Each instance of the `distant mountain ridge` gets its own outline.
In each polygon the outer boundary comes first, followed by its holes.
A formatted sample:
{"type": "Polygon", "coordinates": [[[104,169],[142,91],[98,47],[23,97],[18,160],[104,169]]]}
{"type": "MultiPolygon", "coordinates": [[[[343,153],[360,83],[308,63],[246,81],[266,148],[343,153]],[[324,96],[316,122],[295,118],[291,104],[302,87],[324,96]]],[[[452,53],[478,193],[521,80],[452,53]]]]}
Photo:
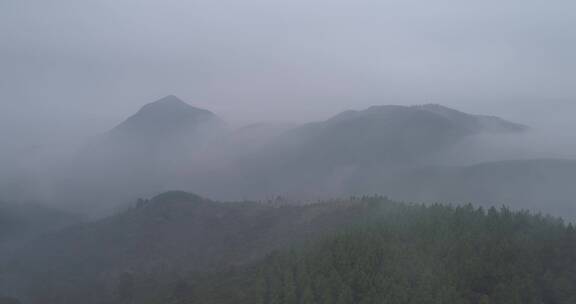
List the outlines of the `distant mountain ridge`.
{"type": "Polygon", "coordinates": [[[328,151],[322,151],[321,147],[333,149],[332,153],[347,152],[342,157],[348,157],[350,161],[377,161],[388,160],[396,162],[400,161],[413,160],[423,155],[436,152],[466,137],[484,133],[514,133],[527,131],[527,127],[495,117],[469,114],[435,104],[416,106],[398,106],[394,105],[376,106],[360,111],[347,111],[339,114],[323,122],[308,124],[294,130],[293,137],[299,137],[302,146],[308,146],[307,150],[317,150],[330,157],[328,151]]]}
{"type": "Polygon", "coordinates": [[[360,111],[345,111],[324,121],[308,123],[299,126],[264,124],[257,124],[233,130],[215,113],[191,106],[174,95],[170,95],[146,105],[103,136],[102,140],[87,148],[73,167],[70,176],[62,182],[63,200],[75,204],[86,201],[86,205],[116,204],[170,189],[179,189],[201,193],[220,199],[232,200],[241,197],[257,199],[269,195],[293,195],[299,198],[316,198],[347,194],[341,192],[352,177],[359,175],[368,168],[391,171],[431,164],[453,146],[479,134],[515,134],[528,130],[525,126],[495,117],[469,114],[439,105],[402,106],[396,105],[373,106],[360,111]],[[82,189],[79,195],[69,195],[70,184],[75,189],[82,189]]]}
{"type": "Polygon", "coordinates": [[[326,194],[345,194],[337,192],[345,188],[347,180],[357,172],[376,167],[380,170],[392,171],[432,164],[442,158],[456,145],[466,140],[482,134],[519,134],[526,131],[527,127],[495,117],[469,114],[438,105],[405,106],[395,105],[371,106],[361,111],[350,110],[340,113],[324,121],[308,123],[290,130],[277,137],[254,158],[252,163],[255,178],[258,182],[253,192],[265,190],[274,193],[306,193],[321,191],[326,194]]]}
{"type": "Polygon", "coordinates": [[[496,133],[517,132],[523,132],[529,129],[527,126],[506,120],[496,116],[472,114],[465,113],[448,107],[437,104],[426,104],[422,105],[412,106],[412,107],[429,111],[438,114],[443,115],[453,121],[458,121],[464,124],[468,123],[470,128],[478,132],[496,133]],[[469,119],[469,123],[465,121],[469,119]]]}
{"type": "Polygon", "coordinates": [[[390,119],[394,116],[398,115],[404,119],[414,119],[419,116],[408,116],[409,114],[414,115],[418,112],[427,112],[436,115],[449,121],[456,126],[465,128],[472,132],[522,132],[528,130],[527,126],[505,120],[495,116],[471,114],[463,112],[438,104],[424,104],[422,105],[405,106],[397,105],[376,105],[360,111],[352,110],[343,112],[327,120],[326,122],[339,122],[357,119],[366,118],[373,115],[383,119],[390,119]]]}

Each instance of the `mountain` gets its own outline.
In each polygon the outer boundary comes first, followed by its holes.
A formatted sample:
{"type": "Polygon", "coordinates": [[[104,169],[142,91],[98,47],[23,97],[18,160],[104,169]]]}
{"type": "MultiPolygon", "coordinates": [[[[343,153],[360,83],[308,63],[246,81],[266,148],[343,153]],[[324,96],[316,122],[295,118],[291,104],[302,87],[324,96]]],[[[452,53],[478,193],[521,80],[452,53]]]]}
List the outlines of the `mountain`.
{"type": "Polygon", "coordinates": [[[203,153],[213,144],[229,133],[227,124],[217,116],[210,111],[194,107],[184,102],[175,96],[170,95],[159,100],[145,105],[136,113],[105,134],[102,140],[89,147],[89,155],[112,162],[117,162],[122,166],[128,166],[135,170],[149,171],[150,175],[157,171],[166,171],[177,170],[179,166],[190,165],[190,161],[203,153]]]}
{"type": "Polygon", "coordinates": [[[402,163],[419,161],[432,155],[441,152],[448,147],[466,137],[486,133],[512,133],[525,131],[526,127],[494,117],[469,114],[438,105],[429,104],[420,106],[374,106],[362,111],[347,111],[337,115],[323,122],[308,124],[297,129],[287,135],[300,146],[300,159],[308,159],[321,162],[328,162],[333,165],[350,165],[388,163],[402,163]]]}
{"type": "Polygon", "coordinates": [[[318,194],[322,196],[339,195],[347,187],[345,183],[350,177],[368,170],[376,170],[391,172],[432,164],[447,157],[459,143],[484,134],[518,134],[526,131],[527,127],[495,117],[469,114],[438,105],[404,106],[388,105],[384,106],[374,106],[361,111],[345,111],[325,121],[306,124],[288,131],[274,139],[272,143],[266,146],[251,159],[244,160],[244,172],[257,188],[250,190],[254,193],[259,192],[303,195],[318,194]]]}
{"type": "Polygon", "coordinates": [[[517,123],[511,122],[495,116],[469,114],[437,104],[424,104],[426,105],[415,106],[411,107],[421,110],[429,111],[436,114],[443,116],[464,128],[468,128],[471,132],[480,133],[507,133],[524,132],[528,130],[528,127],[517,123]]]}
{"type": "Polygon", "coordinates": [[[458,202],[469,202],[479,205],[489,206],[496,205],[505,205],[518,209],[525,209],[558,215],[571,220],[576,219],[576,188],[572,185],[576,177],[576,160],[548,159],[530,159],[526,160],[516,160],[489,162],[463,166],[433,166],[421,167],[399,173],[389,174],[377,170],[360,172],[354,176],[350,177],[348,193],[384,193],[395,199],[432,203],[437,202],[453,203],[458,202]]]}
{"type": "Polygon", "coordinates": [[[576,293],[572,287],[576,282],[576,230],[555,219],[531,215],[526,212],[512,212],[506,208],[485,210],[467,206],[450,207],[439,205],[427,206],[392,204],[375,201],[372,208],[373,218],[302,248],[290,251],[277,252],[252,266],[211,275],[201,280],[193,279],[176,281],[164,295],[156,298],[157,302],[172,301],[176,303],[234,304],[263,303],[267,304],[312,303],[324,304],[383,303],[452,303],[457,304],[514,303],[574,303],[576,293]]]}
{"type": "Polygon", "coordinates": [[[120,206],[141,197],[176,188],[181,184],[183,174],[190,170],[197,172],[202,165],[204,157],[211,155],[210,147],[228,133],[228,125],[210,111],[194,107],[184,102],[175,96],[171,95],[145,105],[136,113],[82,149],[64,170],[63,176],[58,182],[55,200],[88,212],[110,213],[120,206]]]}
{"type": "MultiPolygon", "coordinates": [[[[495,117],[469,114],[439,105],[401,106],[375,106],[359,111],[346,111],[326,120],[294,127],[280,124],[257,124],[230,131],[222,120],[211,112],[193,107],[172,95],[149,104],[105,135],[103,139],[88,147],[71,167],[71,172],[60,184],[62,196],[56,200],[77,205],[107,207],[107,212],[123,203],[172,189],[182,189],[221,199],[251,198],[256,199],[279,195],[299,199],[324,198],[350,194],[364,180],[384,174],[397,175],[419,168],[448,163],[457,157],[473,159],[473,151],[462,152],[476,139],[486,135],[515,136],[526,131],[527,127],[495,117]]],[[[385,187],[358,187],[371,191],[361,193],[384,193],[385,187]]],[[[366,185],[378,182],[370,179],[366,185]]]]}
{"type": "MultiPolygon", "coordinates": [[[[282,206],[280,199],[267,203],[244,202],[230,203],[215,202],[192,194],[181,192],[168,192],[146,201],[142,200],[133,208],[120,214],[94,222],[69,228],[32,243],[18,253],[15,259],[4,270],[12,280],[5,280],[4,289],[32,297],[25,303],[95,303],[114,296],[115,282],[126,272],[151,273],[161,277],[178,273],[205,272],[246,264],[259,259],[274,250],[315,238],[350,222],[363,208],[349,204],[320,204],[304,206],[282,206]]],[[[0,289],[0,294],[9,292],[0,289]]]]}
{"type": "Polygon", "coordinates": [[[397,203],[382,197],[366,197],[304,205],[287,205],[280,198],[266,203],[247,202],[225,203],[212,201],[190,193],[170,192],[137,203],[135,207],[122,213],[96,222],[79,225],[47,236],[22,249],[3,269],[0,293],[18,296],[26,303],[107,303],[112,304],[135,303],[344,303],[427,303],[424,299],[433,298],[439,303],[570,303],[575,295],[571,287],[576,280],[573,270],[576,265],[574,229],[558,219],[511,211],[505,208],[484,210],[468,206],[421,205],[397,203]],[[341,300],[332,299],[347,296],[341,300]]]}
{"type": "Polygon", "coordinates": [[[108,136],[116,140],[126,140],[130,142],[146,140],[155,142],[156,144],[172,140],[194,140],[194,136],[199,136],[204,131],[208,131],[211,129],[224,129],[226,125],[222,120],[210,111],[194,107],[186,103],[174,95],[170,95],[144,106],[135,114],[124,121],[109,132],[108,136]]]}

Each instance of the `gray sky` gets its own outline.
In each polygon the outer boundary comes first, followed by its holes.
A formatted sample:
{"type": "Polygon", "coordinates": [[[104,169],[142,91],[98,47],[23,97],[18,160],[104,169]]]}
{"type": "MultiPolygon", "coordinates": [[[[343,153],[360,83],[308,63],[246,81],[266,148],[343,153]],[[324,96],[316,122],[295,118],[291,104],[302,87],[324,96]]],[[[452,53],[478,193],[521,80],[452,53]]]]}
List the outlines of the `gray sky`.
{"type": "Polygon", "coordinates": [[[195,105],[209,109],[234,122],[240,123],[264,120],[303,121],[324,118],[346,109],[357,109],[376,104],[397,104],[440,103],[466,111],[493,114],[529,123],[554,122],[556,127],[568,124],[576,110],[576,1],[489,0],[483,1],[439,0],[187,0],[0,0],[0,135],[6,141],[14,140],[16,134],[25,138],[49,138],[57,134],[91,133],[105,130],[146,103],[169,94],[175,94],[195,105]]]}

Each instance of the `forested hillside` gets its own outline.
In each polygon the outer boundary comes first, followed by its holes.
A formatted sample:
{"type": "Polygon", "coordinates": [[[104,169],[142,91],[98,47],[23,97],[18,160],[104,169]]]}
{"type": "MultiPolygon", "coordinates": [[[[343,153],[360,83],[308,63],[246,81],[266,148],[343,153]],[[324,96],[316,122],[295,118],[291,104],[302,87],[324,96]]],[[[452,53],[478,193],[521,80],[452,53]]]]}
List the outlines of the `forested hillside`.
{"type": "Polygon", "coordinates": [[[24,303],[105,303],[116,304],[139,303],[258,303],[267,304],[300,303],[304,304],[347,303],[466,303],[475,304],[498,303],[575,303],[576,292],[576,230],[558,218],[500,208],[483,209],[471,206],[427,205],[394,202],[380,196],[362,197],[298,206],[281,201],[220,203],[182,192],[170,192],[148,200],[142,200],[132,209],[110,218],[68,229],[32,243],[3,267],[2,293],[20,297],[24,303]]]}
{"type": "Polygon", "coordinates": [[[168,192],[147,200],[141,200],[132,208],[119,214],[91,223],[74,226],[30,243],[4,265],[0,265],[4,278],[0,282],[0,294],[26,296],[25,303],[106,303],[116,300],[116,289],[122,284],[126,273],[136,276],[146,276],[148,283],[140,295],[145,298],[152,293],[159,292],[175,278],[191,272],[200,273],[219,271],[229,267],[253,263],[263,258],[271,251],[289,247],[336,231],[339,227],[351,224],[363,211],[360,205],[338,202],[297,206],[289,206],[279,198],[266,202],[217,202],[184,192],[168,192]]]}
{"type": "Polygon", "coordinates": [[[470,205],[460,207],[408,205],[389,202],[376,197],[366,199],[371,205],[371,215],[354,225],[316,243],[296,250],[274,253],[264,261],[246,270],[218,275],[209,280],[177,285],[175,291],[176,303],[301,303],[305,304],[338,303],[434,303],[477,304],[500,303],[576,303],[576,229],[559,220],[521,212],[513,212],[505,208],[484,210],[475,208],[470,205]]]}

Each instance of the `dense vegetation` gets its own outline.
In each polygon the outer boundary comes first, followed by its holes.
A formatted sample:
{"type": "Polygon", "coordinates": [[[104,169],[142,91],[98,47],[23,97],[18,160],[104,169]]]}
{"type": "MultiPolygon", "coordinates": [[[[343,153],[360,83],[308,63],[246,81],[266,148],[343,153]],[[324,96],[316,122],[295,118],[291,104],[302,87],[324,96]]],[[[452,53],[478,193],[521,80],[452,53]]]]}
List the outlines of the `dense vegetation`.
{"type": "MultiPolygon", "coordinates": [[[[31,245],[7,267],[7,274],[21,277],[17,286],[28,296],[21,299],[23,303],[166,304],[292,304],[400,303],[511,304],[519,303],[550,304],[576,303],[576,229],[559,219],[505,208],[484,209],[471,206],[425,205],[394,202],[382,197],[366,197],[301,206],[287,205],[277,201],[262,203],[219,203],[181,192],[172,192],[139,203],[136,207],[109,219],[63,231],[31,245]]],[[[14,289],[3,289],[11,295],[19,295],[14,289]]]]}
{"type": "Polygon", "coordinates": [[[334,232],[337,227],[349,225],[363,211],[359,204],[351,204],[345,201],[301,206],[290,206],[278,199],[267,202],[216,202],[183,192],[169,192],[157,196],[150,200],[141,200],[132,208],[113,216],[89,223],[79,224],[30,242],[6,259],[4,264],[0,258],[0,295],[20,296],[25,304],[45,303],[72,304],[80,303],[87,304],[111,303],[117,299],[117,286],[130,286],[133,277],[137,282],[138,303],[165,289],[174,278],[190,272],[214,272],[235,265],[246,265],[263,259],[268,253],[334,232]]]}
{"type": "Polygon", "coordinates": [[[172,297],[174,303],[265,303],[274,304],[293,303],[312,304],[335,303],[443,303],[476,303],[480,304],[497,303],[576,303],[576,229],[559,220],[506,209],[477,209],[469,205],[462,207],[407,205],[390,202],[377,198],[370,198],[372,212],[359,220],[357,224],[319,242],[294,251],[274,253],[264,261],[246,270],[229,272],[215,276],[210,280],[179,282],[175,286],[172,297]]]}

